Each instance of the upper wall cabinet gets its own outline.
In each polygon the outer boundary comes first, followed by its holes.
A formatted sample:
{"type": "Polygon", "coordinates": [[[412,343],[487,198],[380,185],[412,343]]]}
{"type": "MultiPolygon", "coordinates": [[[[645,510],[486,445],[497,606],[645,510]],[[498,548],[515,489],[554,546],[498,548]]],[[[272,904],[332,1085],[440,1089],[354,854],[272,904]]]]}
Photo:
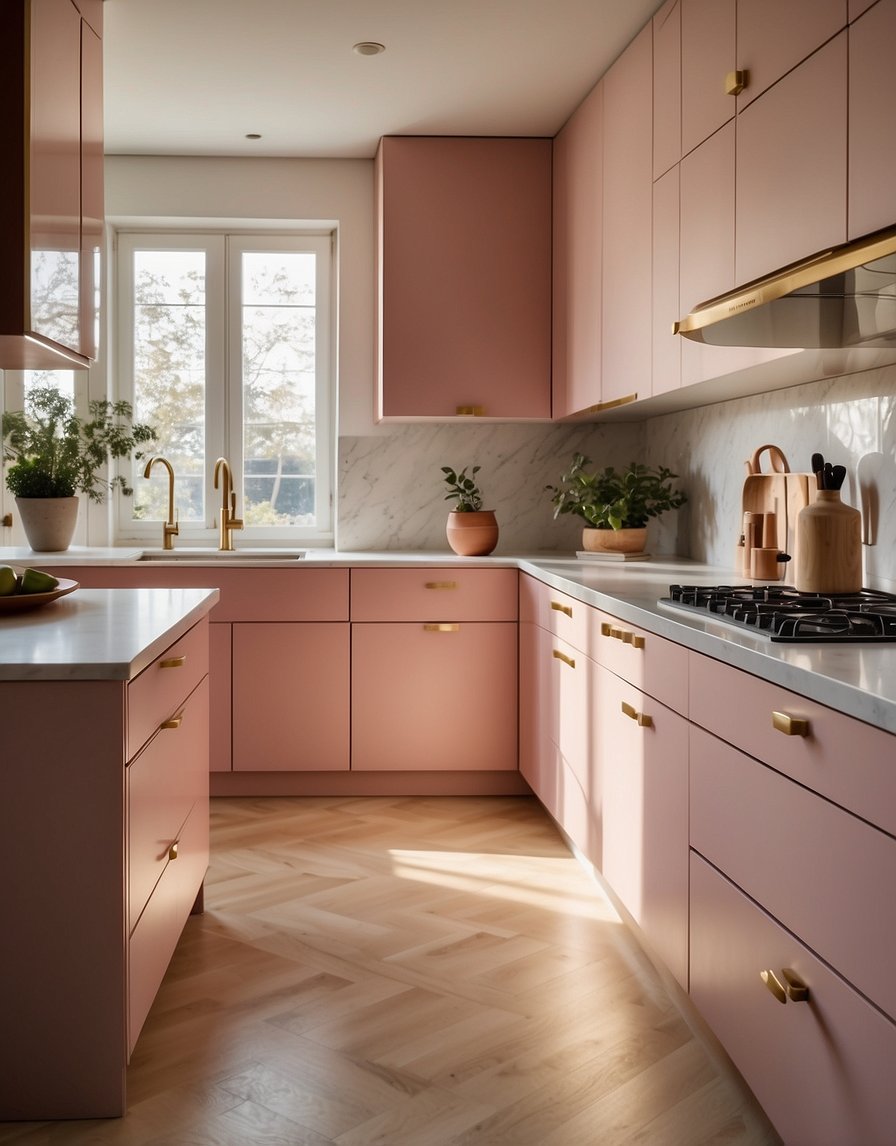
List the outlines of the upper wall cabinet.
{"type": "Polygon", "coordinates": [[[848,238],[852,239],[893,224],[896,219],[896,204],[893,189],[896,184],[896,117],[893,113],[892,81],[893,47],[896,42],[896,0],[881,0],[849,27],[849,171],[848,238]]]}
{"type": "Polygon", "coordinates": [[[103,214],[102,183],[102,92],[101,7],[81,0],[92,22],[88,23],[72,0],[34,0],[29,4],[4,4],[0,16],[0,88],[4,110],[0,131],[7,167],[0,223],[0,368],[47,368],[85,366],[96,356],[96,303],[103,214]]]}
{"type": "Polygon", "coordinates": [[[553,161],[553,417],[568,417],[594,406],[601,401],[601,300],[603,152],[603,86],[598,83],[555,138],[553,161]]]}
{"type": "Polygon", "coordinates": [[[736,0],[681,0],[681,96],[681,154],[685,155],[736,115],[735,99],[726,91],[727,77],[735,70],[736,0]]]}
{"type": "Polygon", "coordinates": [[[382,139],[377,157],[378,235],[378,418],[412,419],[476,415],[500,419],[550,419],[551,366],[551,139],[389,137],[382,139]]]}
{"type": "Polygon", "coordinates": [[[677,163],[681,155],[681,0],[668,0],[653,18],[653,175],[656,180],[677,163]]]}

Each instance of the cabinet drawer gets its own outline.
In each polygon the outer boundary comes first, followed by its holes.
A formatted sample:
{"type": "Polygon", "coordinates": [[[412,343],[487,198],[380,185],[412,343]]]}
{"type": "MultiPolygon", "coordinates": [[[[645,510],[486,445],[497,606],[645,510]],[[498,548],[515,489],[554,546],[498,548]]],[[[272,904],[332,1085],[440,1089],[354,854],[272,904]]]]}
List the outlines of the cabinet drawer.
{"type": "Polygon", "coordinates": [[[833,1146],[862,1142],[863,1146],[890,1146],[896,1121],[896,1091],[893,1086],[893,1063],[896,1059],[896,1027],[786,931],[707,864],[691,854],[690,993],[695,1004],[727,1050],[786,1143],[833,1146]],[[760,971],[773,970],[780,980],[782,968],[790,968],[809,989],[808,1001],[779,1003],[760,978],[760,971]]]}
{"type": "Polygon", "coordinates": [[[690,740],[690,845],[722,871],[889,1015],[896,1017],[896,981],[893,976],[892,954],[896,946],[896,908],[891,891],[896,884],[896,840],[710,735],[692,726],[690,740]]]}
{"type": "Polygon", "coordinates": [[[593,608],[527,575],[520,575],[520,619],[538,626],[565,641],[576,649],[590,655],[589,639],[591,634],[588,617],[593,608]]]}
{"type": "Polygon", "coordinates": [[[127,768],[129,833],[128,861],[129,911],[129,930],[133,929],[153,889],[169,861],[169,851],[194,804],[208,795],[208,767],[209,685],[206,677],[177,714],[179,727],[160,730],[127,768]]]}
{"type": "Polygon", "coordinates": [[[351,621],[513,621],[517,620],[518,576],[516,569],[459,569],[452,567],[406,569],[353,569],[351,575],[351,621]]]}
{"type": "Polygon", "coordinates": [[[168,863],[129,941],[128,956],[128,1052],[130,1056],[165,973],[184,926],[201,887],[208,866],[209,850],[209,822],[207,801],[200,801],[178,833],[178,857],[168,863]]]}
{"type": "Polygon", "coordinates": [[[173,715],[208,672],[208,650],[209,644],[208,621],[204,619],[171,646],[128,685],[127,758],[131,759],[165,720],[173,715]]]}
{"type": "Polygon", "coordinates": [[[643,692],[683,715],[688,715],[688,652],[684,647],[595,609],[590,614],[591,635],[590,644],[599,663],[643,692]]]}
{"type": "Polygon", "coordinates": [[[698,653],[689,653],[690,720],[896,836],[896,769],[893,765],[896,739],[890,732],[878,729],[698,653]],[[807,735],[786,735],[774,728],[773,713],[807,721],[807,735]]]}

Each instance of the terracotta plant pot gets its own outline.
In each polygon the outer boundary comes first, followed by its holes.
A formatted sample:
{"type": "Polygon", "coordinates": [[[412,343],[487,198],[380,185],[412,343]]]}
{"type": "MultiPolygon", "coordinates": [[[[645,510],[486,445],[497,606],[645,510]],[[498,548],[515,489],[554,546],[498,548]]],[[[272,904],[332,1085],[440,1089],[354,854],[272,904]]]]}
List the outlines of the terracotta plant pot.
{"type": "Polygon", "coordinates": [[[452,551],[461,556],[484,556],[490,554],[498,542],[499,530],[493,511],[480,510],[467,512],[453,511],[449,513],[447,527],[447,538],[452,551]]]}
{"type": "Polygon", "coordinates": [[[65,498],[15,498],[28,542],[32,550],[38,552],[62,552],[69,548],[76,525],[80,498],[74,496],[65,498]]]}
{"type": "Polygon", "coordinates": [[[583,550],[590,552],[610,552],[631,554],[644,552],[647,532],[647,527],[617,530],[590,528],[585,527],[583,531],[583,550]]]}

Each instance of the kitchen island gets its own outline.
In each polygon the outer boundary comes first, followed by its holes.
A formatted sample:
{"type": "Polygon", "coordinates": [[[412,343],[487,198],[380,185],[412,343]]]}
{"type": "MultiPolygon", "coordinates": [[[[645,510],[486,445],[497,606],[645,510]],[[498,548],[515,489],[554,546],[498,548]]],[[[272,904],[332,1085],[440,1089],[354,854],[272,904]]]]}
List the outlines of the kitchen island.
{"type": "Polygon", "coordinates": [[[0,1119],[115,1117],[125,1111],[125,1066],[188,914],[199,903],[208,857],[208,613],[218,598],[217,589],[186,589],[81,589],[35,610],[0,613],[0,701],[4,795],[0,811],[0,854],[5,872],[0,970],[3,1037],[0,1041],[0,1119]]]}

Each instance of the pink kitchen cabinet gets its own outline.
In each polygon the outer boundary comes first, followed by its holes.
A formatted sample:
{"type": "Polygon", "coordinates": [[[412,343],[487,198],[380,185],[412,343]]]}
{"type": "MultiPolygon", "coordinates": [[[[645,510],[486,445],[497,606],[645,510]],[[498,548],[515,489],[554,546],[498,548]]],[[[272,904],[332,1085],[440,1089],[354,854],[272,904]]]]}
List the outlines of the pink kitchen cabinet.
{"type": "Polygon", "coordinates": [[[348,770],[349,764],[349,625],[340,623],[240,623],[232,625],[233,735],[233,770],[243,772],[348,770]]]}
{"type": "Polygon", "coordinates": [[[850,22],[856,20],[866,11],[880,0],[848,0],[848,10],[850,22]]]}
{"type": "Polygon", "coordinates": [[[653,180],[658,179],[679,162],[682,153],[681,142],[681,0],[667,0],[653,18],[653,180]]]}
{"type": "Polygon", "coordinates": [[[378,418],[449,418],[478,415],[502,419],[550,419],[551,368],[551,139],[396,137],[383,138],[376,159],[378,234],[378,418]]]}
{"type": "Polygon", "coordinates": [[[652,137],[652,26],[648,24],[603,77],[604,123],[603,137],[602,330],[601,403],[625,402],[649,396],[651,386],[652,348],[651,282],[652,272],[653,154],[652,137]]]}
{"type": "Polygon", "coordinates": [[[896,121],[892,109],[892,48],[896,40],[896,1],[881,0],[849,27],[849,159],[848,238],[855,239],[878,229],[896,224],[896,206],[893,189],[896,184],[896,121]]]}
{"type": "Polygon", "coordinates": [[[601,402],[601,304],[603,157],[603,86],[598,83],[553,140],[553,312],[552,408],[554,418],[572,416],[601,402]]]}
{"type": "Polygon", "coordinates": [[[653,319],[652,362],[652,391],[654,395],[678,389],[681,384],[681,371],[682,339],[674,333],[673,325],[681,316],[680,293],[680,167],[677,163],[653,183],[652,315],[653,319]]]}
{"type": "Polygon", "coordinates": [[[846,241],[847,138],[847,33],[843,31],[747,107],[737,118],[735,277],[742,284],[833,245],[846,241]]]}
{"type": "Polygon", "coordinates": [[[726,76],[736,68],[736,0],[681,0],[681,154],[686,155],[735,116],[736,109],[735,98],[726,92],[726,76]]]}

